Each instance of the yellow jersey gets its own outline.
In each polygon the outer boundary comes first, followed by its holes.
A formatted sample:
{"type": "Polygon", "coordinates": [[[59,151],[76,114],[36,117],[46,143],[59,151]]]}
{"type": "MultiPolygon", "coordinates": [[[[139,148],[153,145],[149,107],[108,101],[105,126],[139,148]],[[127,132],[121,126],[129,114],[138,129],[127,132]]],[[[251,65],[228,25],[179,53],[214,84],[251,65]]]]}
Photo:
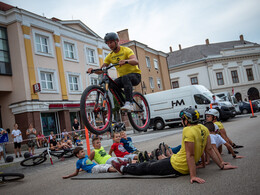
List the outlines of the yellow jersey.
{"type": "Polygon", "coordinates": [[[219,130],[224,129],[224,128],[223,124],[219,121],[218,121],[213,124],[216,124],[218,126],[219,130]]]}
{"type": "MultiPolygon", "coordinates": [[[[126,47],[120,46],[120,50],[118,53],[112,52],[105,57],[104,63],[109,64],[115,64],[119,62],[121,60],[125,60],[129,59],[130,56],[134,55],[134,53],[130,48],[126,47]]],[[[138,67],[138,65],[135,65],[125,64],[121,66],[115,66],[119,75],[119,77],[121,77],[130,73],[137,73],[141,74],[141,70],[138,67]]]]}
{"type": "Polygon", "coordinates": [[[177,154],[173,154],[170,159],[172,167],[177,171],[183,174],[189,174],[189,170],[186,157],[185,144],[185,142],[193,142],[194,144],[194,155],[195,163],[197,163],[201,157],[204,151],[207,141],[207,137],[209,136],[209,132],[207,128],[203,125],[202,124],[198,124],[196,125],[188,126],[183,129],[182,140],[181,148],[179,152],[177,154]]]}

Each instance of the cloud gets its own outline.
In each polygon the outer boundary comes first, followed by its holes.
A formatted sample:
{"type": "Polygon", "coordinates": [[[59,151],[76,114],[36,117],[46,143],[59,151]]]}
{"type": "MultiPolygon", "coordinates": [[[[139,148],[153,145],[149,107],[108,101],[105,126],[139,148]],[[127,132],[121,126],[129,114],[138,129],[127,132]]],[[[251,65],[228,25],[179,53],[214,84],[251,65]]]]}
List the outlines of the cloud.
{"type": "Polygon", "coordinates": [[[129,31],[130,40],[136,40],[147,45],[152,48],[166,52],[169,52],[169,46],[176,50],[180,43],[183,48],[206,43],[205,39],[209,38],[210,42],[221,42],[225,41],[238,40],[240,34],[244,34],[245,39],[254,42],[260,43],[260,0],[213,0],[209,1],[205,0],[152,0],[131,0],[127,1],[117,0],[56,0],[55,1],[49,0],[42,1],[30,0],[17,0],[15,1],[5,0],[7,3],[40,15],[44,14],[47,18],[56,17],[64,20],[79,19],[94,31],[102,37],[108,32],[122,30],[127,28],[129,31]]]}

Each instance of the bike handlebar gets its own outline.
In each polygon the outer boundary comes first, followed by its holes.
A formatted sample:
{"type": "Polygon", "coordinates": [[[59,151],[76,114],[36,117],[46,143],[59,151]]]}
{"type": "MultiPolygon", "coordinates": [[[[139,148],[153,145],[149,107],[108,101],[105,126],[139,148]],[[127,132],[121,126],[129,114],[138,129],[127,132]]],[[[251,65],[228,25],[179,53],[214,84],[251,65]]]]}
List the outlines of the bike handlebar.
{"type": "Polygon", "coordinates": [[[116,64],[112,64],[106,67],[104,67],[97,69],[92,69],[91,73],[88,74],[90,74],[94,73],[98,71],[101,71],[108,70],[113,67],[119,65],[118,63],[116,64]]]}

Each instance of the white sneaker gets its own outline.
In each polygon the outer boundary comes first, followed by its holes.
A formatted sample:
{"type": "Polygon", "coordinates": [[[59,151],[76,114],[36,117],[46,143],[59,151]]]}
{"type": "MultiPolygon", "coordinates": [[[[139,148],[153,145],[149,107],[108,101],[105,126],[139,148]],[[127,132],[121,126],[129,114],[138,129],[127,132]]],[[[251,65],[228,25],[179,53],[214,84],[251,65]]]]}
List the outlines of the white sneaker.
{"type": "Polygon", "coordinates": [[[122,111],[126,111],[130,112],[134,111],[133,103],[132,105],[130,102],[126,102],[125,104],[121,109],[122,111]]]}

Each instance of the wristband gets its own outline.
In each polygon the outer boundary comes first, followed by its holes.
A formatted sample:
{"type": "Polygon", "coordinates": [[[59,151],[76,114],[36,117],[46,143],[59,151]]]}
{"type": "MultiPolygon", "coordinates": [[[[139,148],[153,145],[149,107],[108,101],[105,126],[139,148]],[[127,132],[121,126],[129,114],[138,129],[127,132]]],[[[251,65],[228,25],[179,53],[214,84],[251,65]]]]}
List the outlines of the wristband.
{"type": "Polygon", "coordinates": [[[126,61],[125,60],[125,64],[128,64],[130,62],[126,61]]]}
{"type": "Polygon", "coordinates": [[[236,155],[234,155],[233,158],[236,158],[236,155]]]}
{"type": "Polygon", "coordinates": [[[222,168],[221,166],[221,170],[223,170],[225,165],[224,164],[222,168]]]}

